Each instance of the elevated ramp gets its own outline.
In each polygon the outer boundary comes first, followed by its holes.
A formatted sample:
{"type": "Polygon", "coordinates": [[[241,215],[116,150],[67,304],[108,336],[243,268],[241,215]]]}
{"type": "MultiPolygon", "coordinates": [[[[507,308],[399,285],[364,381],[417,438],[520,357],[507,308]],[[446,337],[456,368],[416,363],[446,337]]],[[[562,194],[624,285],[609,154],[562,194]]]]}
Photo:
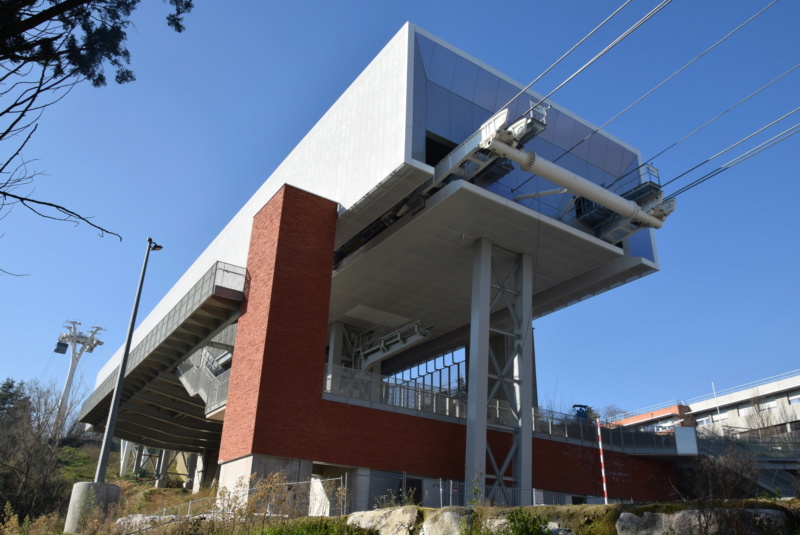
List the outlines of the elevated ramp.
{"type": "MultiPolygon", "coordinates": [[[[191,396],[174,371],[184,359],[208,345],[224,330],[238,319],[244,292],[246,269],[217,261],[149,334],[131,350],[123,384],[119,413],[114,436],[146,446],[190,452],[200,452],[207,447],[214,449],[218,446],[221,433],[221,422],[206,418],[205,404],[201,398],[191,396]]],[[[98,432],[105,428],[118,367],[95,390],[83,404],[79,417],[81,421],[89,424],[98,432]]]]}

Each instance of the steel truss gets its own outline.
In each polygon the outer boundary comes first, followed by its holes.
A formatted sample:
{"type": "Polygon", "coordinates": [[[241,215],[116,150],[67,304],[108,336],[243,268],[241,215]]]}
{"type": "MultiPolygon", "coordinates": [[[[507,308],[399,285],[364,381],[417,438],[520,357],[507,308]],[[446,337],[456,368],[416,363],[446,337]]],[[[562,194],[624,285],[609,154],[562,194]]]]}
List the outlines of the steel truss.
{"type": "Polygon", "coordinates": [[[494,478],[488,492],[492,494],[512,488],[532,489],[532,408],[536,399],[536,393],[532,327],[533,261],[530,255],[513,253],[494,246],[488,238],[480,238],[474,244],[470,341],[468,353],[468,403],[465,483],[472,488],[472,494],[477,497],[487,478],[494,478]],[[513,439],[511,447],[504,457],[498,457],[487,441],[489,402],[497,399],[508,401],[513,425],[513,439]]]}

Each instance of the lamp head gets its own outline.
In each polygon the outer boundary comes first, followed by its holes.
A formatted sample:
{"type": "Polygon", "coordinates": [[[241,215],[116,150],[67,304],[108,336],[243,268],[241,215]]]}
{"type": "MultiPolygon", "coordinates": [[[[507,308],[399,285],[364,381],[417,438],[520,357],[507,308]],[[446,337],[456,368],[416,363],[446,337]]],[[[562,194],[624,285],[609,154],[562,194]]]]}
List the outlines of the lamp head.
{"type": "Polygon", "coordinates": [[[163,247],[154,242],[152,239],[148,237],[149,250],[153,251],[157,251],[163,249],[163,247]]]}

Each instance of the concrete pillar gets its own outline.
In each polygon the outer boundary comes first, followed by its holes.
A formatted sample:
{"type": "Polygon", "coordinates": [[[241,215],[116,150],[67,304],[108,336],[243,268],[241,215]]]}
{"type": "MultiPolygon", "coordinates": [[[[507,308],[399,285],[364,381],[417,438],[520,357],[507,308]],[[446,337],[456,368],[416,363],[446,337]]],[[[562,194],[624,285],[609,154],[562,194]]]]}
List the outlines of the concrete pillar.
{"type": "Polygon", "coordinates": [[[162,450],[156,467],[155,484],[155,488],[166,488],[168,484],[168,480],[167,473],[169,465],[171,461],[171,450],[162,450]]]}
{"type": "Polygon", "coordinates": [[[132,450],[135,446],[134,444],[126,440],[122,440],[120,450],[120,467],[119,476],[121,477],[125,475],[130,466],[130,461],[132,450]]]}
{"type": "Polygon", "coordinates": [[[186,468],[187,478],[182,487],[186,489],[194,489],[194,479],[196,471],[197,461],[199,455],[195,453],[191,453],[188,457],[186,468]]]}
{"type": "Polygon", "coordinates": [[[204,450],[204,453],[196,456],[195,471],[193,475],[193,480],[192,493],[198,493],[205,486],[206,468],[206,464],[208,461],[208,454],[204,450]]]}
{"type": "Polygon", "coordinates": [[[257,454],[247,456],[233,461],[222,463],[220,472],[219,489],[224,488],[238,498],[244,497],[251,487],[251,483],[263,478],[272,473],[283,472],[289,482],[309,481],[312,474],[312,462],[306,460],[281,458],[257,454]]]}
{"type": "Polygon", "coordinates": [[[138,477],[138,475],[142,467],[143,455],[144,450],[146,446],[140,445],[136,445],[136,455],[134,463],[133,470],[134,476],[138,477]]]}
{"type": "Polygon", "coordinates": [[[348,490],[348,497],[350,502],[349,507],[349,512],[364,511],[371,509],[371,505],[369,501],[370,473],[370,468],[356,468],[351,472],[352,476],[348,481],[350,486],[348,490]]]}
{"type": "Polygon", "coordinates": [[[87,518],[98,509],[107,514],[110,506],[119,502],[120,494],[120,487],[109,483],[79,482],[74,485],[71,496],[63,533],[80,533],[87,518]]]}
{"type": "Polygon", "coordinates": [[[344,347],[344,338],[345,334],[344,323],[340,322],[335,322],[330,325],[329,330],[328,355],[328,371],[326,387],[327,391],[335,394],[339,394],[339,378],[333,373],[333,366],[341,366],[344,347]]]}

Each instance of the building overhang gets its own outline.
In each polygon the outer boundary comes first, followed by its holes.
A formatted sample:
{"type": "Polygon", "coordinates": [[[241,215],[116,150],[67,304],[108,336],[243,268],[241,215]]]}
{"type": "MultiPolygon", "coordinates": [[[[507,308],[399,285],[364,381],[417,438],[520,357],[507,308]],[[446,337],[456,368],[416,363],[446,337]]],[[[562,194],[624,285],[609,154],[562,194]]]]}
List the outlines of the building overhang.
{"type": "MultiPolygon", "coordinates": [[[[246,273],[244,268],[216,262],[166,316],[130,352],[114,434],[118,438],[153,447],[197,453],[205,448],[218,448],[222,422],[209,419],[205,414],[205,403],[197,396],[190,396],[175,374],[176,366],[193,353],[203,347],[239,317],[244,292],[246,273]]],[[[100,384],[83,404],[79,420],[89,424],[97,431],[102,431],[105,427],[119,366],[100,384]]]]}
{"type": "MultiPolygon", "coordinates": [[[[495,247],[509,252],[507,263],[513,262],[515,254],[529,254],[534,258],[533,318],[542,316],[655,271],[658,266],[644,258],[627,256],[621,247],[613,246],[582,231],[465,181],[454,181],[426,201],[425,207],[416,214],[405,216],[342,261],[334,271],[329,319],[367,328],[379,317],[387,323],[421,319],[436,323],[434,337],[468,325],[470,316],[473,243],[481,237],[489,238],[495,247]]],[[[497,269],[502,272],[506,267],[499,258],[497,269]]]]}

